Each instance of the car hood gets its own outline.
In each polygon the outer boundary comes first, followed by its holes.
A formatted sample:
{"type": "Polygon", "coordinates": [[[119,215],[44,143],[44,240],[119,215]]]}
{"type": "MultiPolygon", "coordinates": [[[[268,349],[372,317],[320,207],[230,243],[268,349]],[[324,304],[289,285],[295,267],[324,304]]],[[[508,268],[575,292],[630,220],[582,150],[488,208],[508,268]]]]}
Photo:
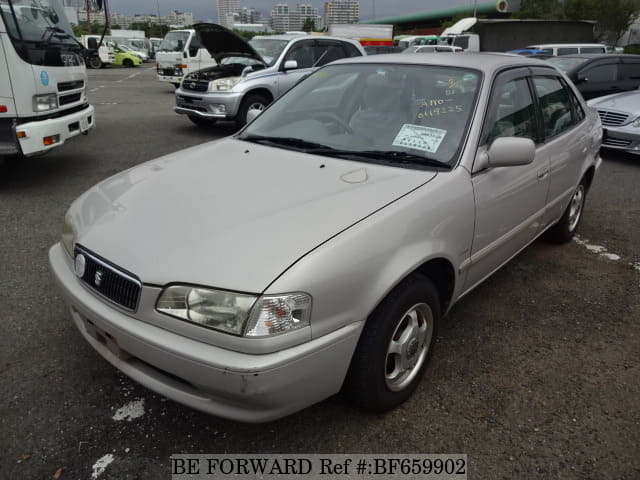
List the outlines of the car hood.
{"type": "Polygon", "coordinates": [[[230,138],[197,146],[140,165],[109,178],[86,192],[73,203],[69,211],[74,227],[76,242],[108,261],[136,275],[146,284],[163,285],[172,282],[183,282],[259,294],[295,261],[360,220],[434,178],[434,172],[367,164],[312,155],[254,144],[230,138]]]}
{"type": "Polygon", "coordinates": [[[640,90],[633,90],[625,92],[592,99],[586,102],[591,106],[597,109],[607,109],[630,113],[640,113],[640,90]]]}
{"type": "Polygon", "coordinates": [[[212,23],[200,23],[193,26],[201,43],[208,51],[212,58],[214,58],[219,65],[225,57],[244,57],[253,58],[263,63],[264,61],[261,56],[255,51],[251,45],[242,38],[230,30],[220,25],[212,23]]]}

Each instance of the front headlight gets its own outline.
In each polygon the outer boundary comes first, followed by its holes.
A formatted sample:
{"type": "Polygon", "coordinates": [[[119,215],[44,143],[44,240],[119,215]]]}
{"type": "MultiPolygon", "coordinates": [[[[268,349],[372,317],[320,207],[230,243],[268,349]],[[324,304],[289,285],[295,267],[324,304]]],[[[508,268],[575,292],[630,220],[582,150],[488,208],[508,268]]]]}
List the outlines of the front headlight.
{"type": "Polygon", "coordinates": [[[157,311],[175,317],[209,328],[229,333],[251,337],[263,337],[282,333],[309,325],[311,298],[308,294],[298,293],[283,295],[258,297],[254,295],[242,294],[226,291],[186,286],[171,286],[164,289],[156,304],[157,311]]]}
{"type": "Polygon", "coordinates": [[[225,78],[214,80],[209,83],[209,92],[224,91],[230,90],[239,82],[241,77],[229,77],[225,78]]]}
{"type": "Polygon", "coordinates": [[[74,245],[75,236],[72,221],[71,214],[67,213],[64,218],[64,222],[62,231],[61,242],[65,249],[71,257],[73,257],[74,245]]]}
{"type": "Polygon", "coordinates": [[[46,111],[58,108],[58,104],[57,95],[55,94],[35,95],[33,98],[33,112],[39,112],[46,111]]]}
{"type": "Polygon", "coordinates": [[[639,117],[630,124],[634,127],[640,127],[640,117],[639,117]]]}

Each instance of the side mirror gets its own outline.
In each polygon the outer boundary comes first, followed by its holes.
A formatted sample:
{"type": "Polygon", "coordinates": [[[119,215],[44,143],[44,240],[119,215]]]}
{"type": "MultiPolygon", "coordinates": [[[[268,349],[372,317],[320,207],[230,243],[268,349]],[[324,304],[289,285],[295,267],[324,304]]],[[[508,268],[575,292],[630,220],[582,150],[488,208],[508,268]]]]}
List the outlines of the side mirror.
{"type": "Polygon", "coordinates": [[[298,64],[296,60],[286,60],[284,64],[284,70],[291,70],[296,69],[298,68],[298,64]]]}
{"type": "Polygon", "coordinates": [[[535,156],[535,144],[531,139],[518,137],[499,137],[494,140],[486,153],[487,157],[487,167],[500,167],[526,165],[532,163],[535,156]]]}
{"type": "Polygon", "coordinates": [[[253,109],[249,109],[247,112],[246,119],[246,123],[248,124],[252,122],[262,111],[263,110],[253,109]]]}

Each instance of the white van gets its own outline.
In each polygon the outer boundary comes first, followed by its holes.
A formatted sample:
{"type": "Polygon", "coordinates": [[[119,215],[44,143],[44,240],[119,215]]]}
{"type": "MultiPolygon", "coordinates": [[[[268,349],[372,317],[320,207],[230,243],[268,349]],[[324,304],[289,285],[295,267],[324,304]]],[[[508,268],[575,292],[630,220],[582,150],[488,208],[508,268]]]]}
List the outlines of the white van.
{"type": "Polygon", "coordinates": [[[531,49],[544,50],[548,51],[551,55],[556,56],[576,54],[602,54],[607,53],[606,45],[594,43],[595,44],[588,44],[543,44],[526,46],[526,49],[531,49]]]}
{"type": "Polygon", "coordinates": [[[206,67],[217,65],[216,61],[212,58],[207,49],[202,46],[199,41],[194,29],[185,29],[169,31],[164,38],[156,51],[156,56],[157,76],[158,80],[171,83],[177,87],[185,75],[193,71],[199,70],[206,67]]]}

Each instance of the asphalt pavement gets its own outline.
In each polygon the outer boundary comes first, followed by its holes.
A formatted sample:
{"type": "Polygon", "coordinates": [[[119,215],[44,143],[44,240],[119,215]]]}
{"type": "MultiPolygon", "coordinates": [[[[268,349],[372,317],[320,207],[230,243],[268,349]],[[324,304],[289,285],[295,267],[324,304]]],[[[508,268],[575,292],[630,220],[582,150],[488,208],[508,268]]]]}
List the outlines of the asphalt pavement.
{"type": "Polygon", "coordinates": [[[433,358],[415,395],[402,407],[383,415],[366,414],[352,408],[337,396],[276,422],[259,425],[240,424],[203,414],[168,400],[131,381],[104,360],[79,336],[50,274],[47,259],[48,248],[59,240],[64,213],[72,200],[99,180],[145,161],[233,133],[235,126],[228,122],[203,130],[173,111],[173,87],[157,81],[150,63],[135,69],[112,68],[89,71],[89,98],[96,109],[97,129],[45,155],[0,165],[0,479],[91,479],[170,479],[170,455],[183,453],[467,453],[470,479],[640,479],[640,157],[606,153],[586,206],[578,239],[562,247],[539,240],[455,306],[441,328],[433,358]]]}

